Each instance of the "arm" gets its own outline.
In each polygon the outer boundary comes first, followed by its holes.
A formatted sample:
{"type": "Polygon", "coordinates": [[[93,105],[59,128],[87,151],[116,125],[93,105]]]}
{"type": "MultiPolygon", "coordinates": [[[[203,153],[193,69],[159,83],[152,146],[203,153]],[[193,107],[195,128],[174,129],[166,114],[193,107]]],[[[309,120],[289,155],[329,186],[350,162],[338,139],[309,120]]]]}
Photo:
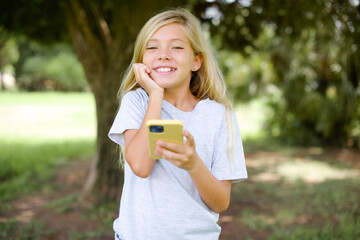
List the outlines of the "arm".
{"type": "Polygon", "coordinates": [[[142,124],[138,130],[134,129],[130,129],[124,132],[125,148],[125,158],[132,170],[137,176],[145,178],[149,175],[156,160],[149,158],[147,134],[146,129],[146,122],[151,119],[161,119],[161,107],[163,96],[163,89],[158,86],[149,76],[150,70],[146,65],[142,64],[134,64],[133,68],[136,78],[137,82],[146,90],[149,96],[149,101],[148,105],[142,124]]]}
{"type": "Polygon", "coordinates": [[[209,208],[215,212],[218,213],[225,211],[228,207],[230,203],[231,184],[231,180],[225,180],[221,181],[215,178],[209,170],[204,164],[200,158],[195,162],[197,162],[196,166],[192,169],[187,171],[194,182],[194,184],[198,191],[202,199],[209,208]]]}
{"type": "Polygon", "coordinates": [[[212,210],[218,213],[226,210],[230,203],[231,181],[221,181],[215,178],[205,165],[196,152],[194,140],[192,136],[188,131],[184,131],[184,135],[187,139],[187,141],[184,145],[180,145],[163,141],[158,141],[156,146],[155,153],[171,162],[175,165],[186,170],[190,176],[204,203],[212,210]]]}

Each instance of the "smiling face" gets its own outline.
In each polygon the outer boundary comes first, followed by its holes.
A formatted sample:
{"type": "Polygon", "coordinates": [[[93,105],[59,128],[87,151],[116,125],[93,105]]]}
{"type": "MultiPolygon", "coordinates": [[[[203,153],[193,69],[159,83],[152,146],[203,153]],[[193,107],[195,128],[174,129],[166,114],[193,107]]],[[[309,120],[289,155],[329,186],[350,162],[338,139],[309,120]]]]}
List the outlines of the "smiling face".
{"type": "Polygon", "coordinates": [[[161,87],[165,89],[188,89],[189,87],[192,71],[197,71],[201,66],[202,61],[200,56],[195,56],[189,41],[180,25],[181,24],[173,23],[164,26],[160,28],[152,35],[147,43],[143,58],[143,63],[149,67],[152,71],[150,75],[153,80],[161,87]]]}

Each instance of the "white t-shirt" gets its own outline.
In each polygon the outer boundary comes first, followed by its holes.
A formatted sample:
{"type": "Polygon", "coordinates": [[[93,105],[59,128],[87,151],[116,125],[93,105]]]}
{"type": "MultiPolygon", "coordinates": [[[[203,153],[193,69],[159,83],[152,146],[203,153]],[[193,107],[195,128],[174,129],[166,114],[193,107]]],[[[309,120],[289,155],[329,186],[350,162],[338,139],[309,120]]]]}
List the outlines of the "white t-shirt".
{"type": "MultiPolygon", "coordinates": [[[[121,240],[183,240],[187,239],[192,240],[207,240],[218,239],[221,228],[217,223],[219,215],[208,208],[200,197],[190,177],[186,171],[177,167],[164,159],[159,159],[155,163],[151,172],[147,178],[141,178],[135,175],[125,160],[124,170],[125,174],[119,216],[114,222],[113,226],[114,230],[121,240]]],[[[200,101],[192,112],[183,112],[165,100],[162,101],[162,108],[161,119],[174,119],[181,120],[184,124],[184,130],[188,130],[194,138],[197,153],[207,167],[218,180],[225,180],[240,181],[247,178],[247,174],[241,138],[235,115],[233,114],[235,137],[235,145],[233,151],[233,168],[231,168],[227,157],[227,131],[225,113],[225,109],[223,105],[209,99],[200,101]]],[[[149,98],[145,90],[140,88],[124,95],[119,110],[109,133],[110,139],[123,146],[125,145],[123,135],[124,131],[128,129],[140,129],[147,107],[149,98]]]]}

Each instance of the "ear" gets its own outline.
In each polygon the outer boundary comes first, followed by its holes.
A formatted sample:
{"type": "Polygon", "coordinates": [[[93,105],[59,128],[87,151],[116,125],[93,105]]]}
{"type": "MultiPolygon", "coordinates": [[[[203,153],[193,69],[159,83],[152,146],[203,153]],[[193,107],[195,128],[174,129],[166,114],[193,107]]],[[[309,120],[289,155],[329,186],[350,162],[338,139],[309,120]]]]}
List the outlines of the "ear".
{"type": "Polygon", "coordinates": [[[199,70],[202,65],[203,59],[201,54],[199,54],[195,56],[193,64],[192,71],[196,71],[199,70]]]}

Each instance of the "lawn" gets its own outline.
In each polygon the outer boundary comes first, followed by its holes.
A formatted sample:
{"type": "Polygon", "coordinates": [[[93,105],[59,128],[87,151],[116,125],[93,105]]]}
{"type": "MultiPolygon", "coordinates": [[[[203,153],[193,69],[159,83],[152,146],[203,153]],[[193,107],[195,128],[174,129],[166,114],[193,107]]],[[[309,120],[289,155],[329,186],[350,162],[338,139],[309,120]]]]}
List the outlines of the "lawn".
{"type": "Polygon", "coordinates": [[[6,207],[6,202],[22,194],[30,193],[41,186],[44,187],[44,182],[51,178],[53,170],[60,164],[72,159],[87,159],[93,155],[94,151],[96,121],[95,117],[94,100],[91,94],[87,93],[20,93],[2,92],[0,95],[0,144],[1,148],[0,155],[0,211],[6,207]]]}
{"type": "Polygon", "coordinates": [[[318,148],[288,148],[284,151],[270,152],[260,152],[248,154],[247,163],[249,178],[246,182],[240,183],[233,186],[232,195],[232,201],[240,210],[235,208],[233,216],[243,231],[250,235],[240,239],[283,239],[300,240],[345,239],[353,240],[360,239],[360,173],[358,167],[354,167],[353,162],[358,161],[360,156],[358,151],[354,152],[348,149],[324,149],[318,148]]]}
{"type": "MultiPolygon", "coordinates": [[[[72,228],[67,230],[67,221],[71,221],[77,210],[73,206],[81,189],[81,183],[74,183],[70,175],[78,178],[87,176],[83,166],[88,166],[89,159],[94,154],[96,122],[93,96],[89,93],[13,93],[1,92],[0,97],[0,239],[62,239],[103,239],[112,235],[111,225],[119,203],[107,203],[81,213],[76,219],[85,222],[85,226],[94,221],[106,225],[102,230],[86,230],[76,226],[77,222],[71,222],[72,228]],[[34,219],[28,217],[26,224],[13,217],[9,218],[14,209],[14,201],[23,203],[20,199],[34,199],[34,196],[41,197],[44,204],[37,198],[38,204],[34,211],[41,208],[43,219],[34,219]],[[64,188],[72,188],[72,192],[60,196],[54,200],[49,200],[49,196],[58,194],[64,188]],[[58,221],[48,223],[49,219],[58,221]]],[[[245,239],[249,240],[276,239],[340,239],[360,239],[360,154],[358,150],[343,148],[328,148],[316,146],[306,148],[282,145],[273,140],[266,139],[261,127],[267,111],[261,99],[244,105],[237,105],[235,109],[244,143],[249,180],[232,185],[232,198],[230,208],[220,216],[219,222],[223,229],[220,240],[245,239]]]]}

